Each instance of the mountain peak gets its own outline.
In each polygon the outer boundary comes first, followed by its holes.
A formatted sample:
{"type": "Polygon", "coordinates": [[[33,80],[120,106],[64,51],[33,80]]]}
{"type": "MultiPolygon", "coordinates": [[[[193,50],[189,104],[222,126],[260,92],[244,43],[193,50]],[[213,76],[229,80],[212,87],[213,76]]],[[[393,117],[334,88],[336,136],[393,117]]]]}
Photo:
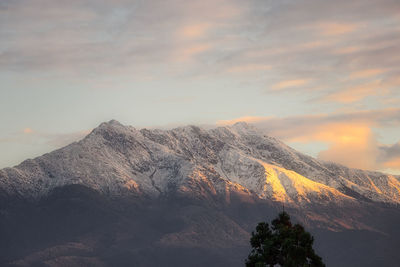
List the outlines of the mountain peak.
{"type": "Polygon", "coordinates": [[[247,123],[248,122],[241,121],[240,122],[236,122],[236,123],[227,127],[228,128],[234,131],[239,134],[258,134],[262,135],[261,134],[257,128],[252,125],[247,123]]]}
{"type": "Polygon", "coordinates": [[[99,126],[94,129],[90,135],[95,134],[99,134],[106,132],[116,132],[125,131],[128,127],[129,126],[125,126],[118,121],[113,119],[109,121],[101,123],[99,126]]]}
{"type": "Polygon", "coordinates": [[[111,120],[107,122],[104,122],[99,125],[99,127],[114,127],[118,126],[116,127],[125,126],[118,121],[114,119],[111,120]]]}
{"type": "Polygon", "coordinates": [[[112,124],[117,125],[122,125],[120,122],[114,119],[112,119],[106,123],[110,124],[114,125],[112,124]]]}
{"type": "Polygon", "coordinates": [[[235,123],[231,126],[235,128],[246,129],[254,129],[254,127],[248,124],[248,123],[244,121],[240,121],[235,123]]]}

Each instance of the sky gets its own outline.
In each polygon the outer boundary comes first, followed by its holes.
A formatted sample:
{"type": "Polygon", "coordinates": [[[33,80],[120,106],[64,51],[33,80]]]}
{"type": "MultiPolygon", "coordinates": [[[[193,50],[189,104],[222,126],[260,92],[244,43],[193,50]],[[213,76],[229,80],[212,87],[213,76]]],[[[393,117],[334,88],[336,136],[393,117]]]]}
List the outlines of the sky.
{"type": "Polygon", "coordinates": [[[323,160],[338,162],[351,167],[400,174],[400,0],[300,0],[250,1],[204,0],[199,1],[157,0],[138,1],[120,0],[0,0],[0,167],[13,166],[24,160],[49,152],[81,138],[100,123],[113,119],[138,128],[149,127],[167,128],[188,124],[221,126],[245,120],[302,152],[323,160]]]}

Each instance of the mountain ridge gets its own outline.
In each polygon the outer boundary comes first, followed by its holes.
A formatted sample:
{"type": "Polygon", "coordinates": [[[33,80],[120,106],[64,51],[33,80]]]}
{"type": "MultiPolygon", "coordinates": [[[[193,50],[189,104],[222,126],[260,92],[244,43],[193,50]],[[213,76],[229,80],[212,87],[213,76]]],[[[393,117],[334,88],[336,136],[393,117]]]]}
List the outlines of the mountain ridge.
{"type": "Polygon", "coordinates": [[[320,161],[296,151],[275,138],[266,136],[254,127],[244,122],[240,122],[230,126],[213,128],[208,130],[192,125],[167,130],[151,129],[137,129],[131,126],[124,126],[115,119],[101,124],[80,141],[33,159],[29,159],[14,167],[0,170],[0,188],[7,193],[36,198],[40,197],[56,187],[71,184],[82,184],[107,194],[143,194],[155,197],[173,191],[184,192],[188,190],[193,192],[192,186],[205,183],[215,194],[232,190],[245,194],[255,194],[261,198],[266,198],[290,204],[317,201],[345,201],[364,200],[396,204],[400,204],[400,186],[399,177],[383,173],[353,169],[334,163],[320,161]]]}

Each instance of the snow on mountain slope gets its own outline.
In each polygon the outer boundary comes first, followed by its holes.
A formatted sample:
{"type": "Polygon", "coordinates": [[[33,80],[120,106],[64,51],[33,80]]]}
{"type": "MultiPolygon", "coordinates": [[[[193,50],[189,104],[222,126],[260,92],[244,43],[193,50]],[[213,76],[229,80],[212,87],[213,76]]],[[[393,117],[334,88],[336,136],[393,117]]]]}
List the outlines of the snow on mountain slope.
{"type": "Polygon", "coordinates": [[[264,186],[264,192],[266,196],[272,196],[273,199],[283,202],[296,202],[306,201],[310,202],[310,195],[313,199],[324,200],[322,199],[333,201],[343,199],[351,200],[351,198],[331,187],[311,180],[293,171],[262,162],[259,163],[265,168],[266,178],[264,186]],[[294,195],[297,199],[292,199],[294,195]]]}
{"type": "Polygon", "coordinates": [[[36,198],[46,194],[56,187],[71,184],[83,184],[107,194],[117,195],[126,194],[137,194],[153,197],[175,193],[191,194],[206,197],[210,195],[226,195],[233,191],[249,195],[256,195],[260,198],[286,202],[290,204],[316,202],[320,203],[331,202],[355,201],[361,199],[392,203],[400,203],[400,186],[399,177],[373,172],[350,169],[337,164],[322,162],[298,152],[275,139],[264,135],[245,123],[238,123],[229,127],[223,127],[207,130],[194,126],[189,126],[168,130],[136,129],[130,126],[124,126],[116,121],[103,123],[82,140],[37,158],[27,160],[16,167],[0,170],[0,192],[36,198]]]}

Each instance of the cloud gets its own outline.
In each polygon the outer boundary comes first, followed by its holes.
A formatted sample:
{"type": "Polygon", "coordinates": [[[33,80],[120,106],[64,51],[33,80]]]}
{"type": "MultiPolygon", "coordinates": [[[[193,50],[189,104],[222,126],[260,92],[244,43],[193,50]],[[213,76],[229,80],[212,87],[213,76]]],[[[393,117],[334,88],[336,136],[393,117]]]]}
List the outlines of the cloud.
{"type": "MultiPolygon", "coordinates": [[[[95,108],[93,99],[80,93],[87,88],[101,90],[118,87],[125,88],[112,96],[118,101],[134,96],[140,103],[145,90],[174,90],[174,95],[194,96],[199,99],[209,99],[227,114],[247,114],[243,110],[251,110],[251,114],[296,114],[347,109],[398,107],[400,102],[400,27],[400,0],[347,0],[327,1],[313,0],[263,1],[215,0],[171,1],[155,0],[151,1],[119,0],[106,1],[90,0],[83,1],[39,0],[19,0],[15,1],[0,1],[0,76],[6,97],[25,92],[53,92],[60,84],[64,95],[83,97],[79,102],[95,108]],[[274,110],[276,103],[293,103],[293,107],[282,106],[274,110]],[[287,92],[296,93],[295,102],[287,92]],[[268,93],[273,92],[272,96],[265,94],[265,88],[269,88],[268,93]],[[239,101],[248,102],[238,106],[235,101],[239,101]],[[220,101],[219,97],[227,98],[231,101],[220,101]],[[207,89],[200,92],[200,85],[207,89]],[[33,87],[29,79],[35,79],[33,87]],[[256,98],[254,103],[246,99],[256,98]],[[246,106],[249,102],[255,108],[246,106]]],[[[376,146],[369,141],[379,138],[367,130],[387,123],[380,117],[384,113],[390,117],[389,110],[384,111],[344,114],[335,114],[267,119],[273,133],[283,138],[311,141],[317,137],[331,146],[331,153],[322,153],[321,157],[333,158],[335,149],[341,144],[329,137],[329,131],[341,135],[340,128],[354,134],[362,128],[364,145],[376,146]]],[[[183,98],[159,100],[173,104],[191,102],[183,98]]],[[[24,135],[25,140],[38,135],[36,131],[24,135]]],[[[198,114],[188,113],[188,117],[197,118],[198,114]]],[[[102,95],[96,94],[96,99],[102,99],[102,95]]],[[[41,106],[34,114],[46,108],[41,106]]],[[[43,137],[42,141],[52,139],[43,137]]]]}
{"type": "Polygon", "coordinates": [[[193,59],[196,55],[198,55],[211,49],[212,45],[207,43],[199,43],[201,44],[196,44],[189,46],[185,47],[181,50],[180,51],[176,51],[177,54],[175,59],[179,62],[186,61],[193,59]]]}
{"type": "Polygon", "coordinates": [[[201,23],[189,25],[186,25],[179,31],[178,36],[184,39],[195,39],[203,37],[206,35],[207,31],[211,26],[209,23],[203,23],[205,22],[201,23]]]}
{"type": "Polygon", "coordinates": [[[395,158],[383,163],[383,166],[388,169],[396,170],[400,170],[400,157],[396,157],[398,158],[395,158]]]}
{"type": "MultiPolygon", "coordinates": [[[[124,0],[102,1],[71,1],[67,3],[58,0],[2,1],[4,11],[0,15],[0,36],[2,43],[0,58],[0,69],[23,74],[27,72],[56,73],[63,77],[70,77],[78,80],[108,76],[136,80],[145,77],[167,77],[187,75],[222,78],[230,81],[232,77],[245,81],[268,70],[264,75],[255,81],[259,87],[273,88],[277,91],[288,88],[296,88],[299,92],[311,80],[328,95],[335,91],[348,88],[351,84],[341,84],[335,76],[340,74],[361,78],[373,78],[372,73],[362,73],[365,68],[390,70],[399,68],[400,57],[396,56],[399,46],[398,12],[400,8],[399,2],[394,0],[372,0],[338,1],[301,0],[297,1],[230,1],[224,0],[186,1],[136,1],[124,0]],[[277,76],[282,82],[276,82],[277,76]]],[[[388,71],[389,75],[396,75],[388,71]]]]}
{"type": "Polygon", "coordinates": [[[285,80],[277,83],[272,86],[272,87],[274,90],[278,90],[285,89],[291,87],[297,87],[305,85],[309,83],[309,80],[307,79],[296,79],[292,80],[285,80]]]}
{"type": "Polygon", "coordinates": [[[242,121],[249,123],[261,122],[269,119],[273,117],[266,117],[248,116],[243,116],[245,117],[240,117],[236,119],[228,120],[220,120],[215,123],[219,126],[231,125],[234,124],[238,122],[244,122],[242,121]]]}
{"type": "Polygon", "coordinates": [[[268,134],[291,144],[301,143],[302,144],[323,143],[328,145],[328,148],[320,151],[317,157],[324,160],[336,162],[350,167],[373,170],[384,169],[390,167],[397,166],[397,159],[400,155],[400,145],[396,144],[392,146],[384,146],[379,143],[378,136],[374,133],[374,129],[388,127],[400,128],[400,109],[395,109],[371,110],[353,112],[310,115],[294,116],[280,118],[276,117],[242,117],[237,119],[224,121],[219,121],[218,124],[231,124],[240,121],[246,121],[253,124],[258,128],[268,134]]]}
{"type": "MultiPolygon", "coordinates": [[[[168,69],[163,75],[171,75],[169,70],[178,68],[165,68],[164,65],[180,65],[185,64],[196,67],[189,59],[212,48],[211,42],[215,39],[214,30],[221,34],[230,29],[231,21],[247,9],[240,1],[227,1],[223,0],[211,1],[195,1],[183,2],[179,0],[166,1],[134,1],[124,0],[102,1],[72,1],[66,4],[62,1],[37,0],[27,1],[10,1],[5,6],[6,12],[0,12],[0,37],[3,41],[0,53],[0,69],[19,72],[57,72],[75,78],[89,73],[93,75],[112,74],[132,76],[134,72],[140,78],[145,71],[148,77],[150,72],[156,72],[160,69],[168,69]],[[203,39],[199,44],[195,41],[203,39]],[[176,60],[180,53],[182,56],[176,60]]],[[[180,68],[187,71],[191,68],[180,68]]]]}
{"type": "Polygon", "coordinates": [[[378,159],[381,164],[386,168],[391,169],[396,169],[400,170],[400,142],[397,143],[392,145],[383,145],[379,146],[380,154],[378,159]]]}
{"type": "Polygon", "coordinates": [[[351,73],[350,75],[350,79],[360,79],[365,78],[374,77],[385,72],[385,70],[381,69],[363,69],[365,70],[361,70],[351,73]]]}
{"type": "Polygon", "coordinates": [[[31,145],[35,144],[36,145],[38,144],[52,147],[54,149],[64,146],[81,139],[85,136],[90,133],[90,130],[81,131],[69,133],[49,133],[37,131],[34,131],[30,128],[26,128],[20,133],[15,133],[7,137],[0,138],[0,143],[14,143],[31,145]]]}
{"type": "Polygon", "coordinates": [[[359,85],[354,86],[346,89],[336,91],[322,98],[326,101],[332,101],[344,103],[351,103],[359,101],[369,96],[379,95],[380,94],[384,94],[388,92],[379,79],[374,81],[359,85]]]}
{"type": "Polygon", "coordinates": [[[30,134],[33,133],[33,130],[30,128],[26,128],[22,131],[26,134],[30,134]]]}
{"type": "Polygon", "coordinates": [[[345,47],[341,47],[337,48],[338,49],[332,52],[335,54],[352,54],[356,52],[362,51],[362,47],[354,46],[343,46],[345,47]]]}
{"type": "Polygon", "coordinates": [[[327,125],[321,129],[322,133],[329,132],[328,136],[323,136],[314,140],[330,143],[330,147],[326,150],[319,153],[317,157],[323,160],[335,162],[362,169],[376,170],[380,168],[379,164],[376,163],[378,151],[376,137],[368,125],[358,124],[349,124],[344,123],[338,124],[327,125]]]}
{"type": "Polygon", "coordinates": [[[350,23],[329,22],[325,22],[314,26],[322,35],[333,36],[347,34],[354,32],[355,30],[359,28],[359,25],[350,23]]]}
{"type": "Polygon", "coordinates": [[[246,64],[242,64],[234,66],[228,67],[226,71],[232,73],[243,73],[254,72],[271,70],[272,68],[272,66],[264,63],[250,63],[246,64]]]}
{"type": "Polygon", "coordinates": [[[387,104],[395,99],[399,99],[397,94],[395,93],[399,91],[400,83],[400,79],[397,74],[397,72],[390,73],[390,74],[383,77],[376,77],[376,76],[385,72],[381,69],[369,69],[367,70],[363,70],[350,74],[350,80],[355,80],[356,83],[349,81],[351,85],[345,88],[341,89],[337,89],[331,92],[326,94],[319,98],[322,102],[326,102],[353,103],[362,101],[368,97],[373,97],[388,98],[391,100],[387,104]],[[362,79],[364,78],[371,78],[367,82],[359,83],[358,79],[362,79]]]}

